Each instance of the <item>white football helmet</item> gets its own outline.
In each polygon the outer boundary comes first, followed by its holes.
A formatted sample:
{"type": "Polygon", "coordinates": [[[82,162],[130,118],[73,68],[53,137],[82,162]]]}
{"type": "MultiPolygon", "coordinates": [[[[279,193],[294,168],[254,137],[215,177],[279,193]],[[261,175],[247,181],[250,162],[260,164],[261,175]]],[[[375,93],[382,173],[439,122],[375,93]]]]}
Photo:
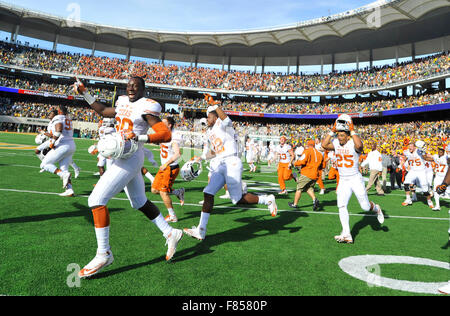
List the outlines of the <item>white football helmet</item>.
{"type": "Polygon", "coordinates": [[[114,119],[116,118],[104,118],[103,121],[102,126],[107,127],[115,127],[116,120],[114,119]]]}
{"type": "Polygon", "coordinates": [[[336,130],[339,132],[350,132],[350,126],[352,123],[352,119],[349,115],[345,114],[339,116],[336,122],[336,130]]]}
{"type": "Polygon", "coordinates": [[[181,176],[185,181],[189,182],[194,180],[200,176],[203,170],[202,163],[194,160],[193,160],[189,162],[188,162],[184,165],[180,171],[181,176]]]}
{"type": "Polygon", "coordinates": [[[38,145],[41,145],[46,142],[49,138],[43,134],[38,134],[40,135],[37,135],[35,139],[35,143],[38,145]]]}
{"type": "Polygon", "coordinates": [[[133,140],[127,141],[125,140],[123,134],[119,133],[109,134],[104,136],[104,138],[100,140],[97,146],[99,153],[104,157],[108,159],[127,159],[131,157],[139,148],[139,144],[133,140]]]}
{"type": "Polygon", "coordinates": [[[426,143],[423,141],[420,140],[416,142],[415,145],[418,149],[423,150],[425,149],[426,143]]]}

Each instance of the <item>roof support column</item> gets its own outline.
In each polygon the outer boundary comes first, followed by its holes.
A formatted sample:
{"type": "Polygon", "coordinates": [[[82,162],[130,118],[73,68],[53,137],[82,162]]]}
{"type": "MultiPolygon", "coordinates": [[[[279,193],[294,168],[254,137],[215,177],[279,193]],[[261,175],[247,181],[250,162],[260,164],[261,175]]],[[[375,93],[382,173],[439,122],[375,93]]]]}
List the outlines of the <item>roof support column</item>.
{"type": "Polygon", "coordinates": [[[129,62],[131,55],[131,47],[128,47],[127,51],[127,55],[126,60],[128,60],[129,62]]]}
{"type": "Polygon", "coordinates": [[[53,49],[51,49],[55,52],[56,52],[58,43],[59,43],[59,35],[60,37],[59,33],[56,33],[55,35],[55,39],[53,43],[53,49]]]}
{"type": "Polygon", "coordinates": [[[96,44],[95,40],[94,40],[91,53],[91,56],[94,56],[95,54],[96,48],[96,44]]]}
{"type": "Polygon", "coordinates": [[[359,71],[360,67],[359,52],[358,50],[356,53],[356,70],[359,71]]]}
{"type": "Polygon", "coordinates": [[[323,54],[321,57],[321,75],[325,74],[324,73],[324,67],[323,54]]]}
{"type": "Polygon", "coordinates": [[[415,61],[416,57],[416,48],[415,43],[411,43],[411,51],[412,61],[415,61]]]}
{"type": "Polygon", "coordinates": [[[265,56],[263,56],[262,59],[262,73],[266,72],[265,71],[265,56]]]}
{"type": "Polygon", "coordinates": [[[10,41],[12,42],[16,42],[17,40],[20,28],[20,24],[16,25],[13,29],[11,33],[11,36],[10,41]]]}
{"type": "Polygon", "coordinates": [[[257,71],[258,57],[255,57],[254,71],[255,75],[257,71]]]}
{"type": "Polygon", "coordinates": [[[399,63],[399,50],[398,46],[396,46],[395,51],[396,65],[400,64],[399,63]]]}
{"type": "Polygon", "coordinates": [[[297,77],[300,73],[300,56],[297,56],[297,59],[296,72],[297,77]]]}
{"type": "Polygon", "coordinates": [[[231,58],[232,60],[231,54],[228,58],[228,71],[231,71],[231,58]]]}
{"type": "Polygon", "coordinates": [[[373,49],[370,49],[370,69],[374,68],[373,67],[373,49]]]}
{"type": "Polygon", "coordinates": [[[224,71],[225,67],[225,56],[223,56],[222,61],[222,71],[224,71]]]}
{"type": "Polygon", "coordinates": [[[159,60],[160,64],[164,65],[165,63],[165,53],[166,52],[162,51],[161,50],[159,60]]]}
{"type": "Polygon", "coordinates": [[[332,71],[334,74],[335,70],[335,54],[332,54],[332,71]]]}
{"type": "Polygon", "coordinates": [[[290,58],[288,55],[288,59],[287,72],[288,76],[290,73],[290,58]]]}

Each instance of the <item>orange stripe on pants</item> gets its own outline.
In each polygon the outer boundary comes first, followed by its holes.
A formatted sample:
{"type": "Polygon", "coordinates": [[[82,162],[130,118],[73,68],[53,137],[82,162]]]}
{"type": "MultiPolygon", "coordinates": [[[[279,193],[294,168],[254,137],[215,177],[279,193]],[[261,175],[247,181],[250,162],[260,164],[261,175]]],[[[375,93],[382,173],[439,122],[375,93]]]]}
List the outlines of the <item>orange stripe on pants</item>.
{"type": "Polygon", "coordinates": [[[318,178],[317,183],[322,190],[325,189],[325,188],[322,177],[323,175],[323,170],[319,170],[319,180],[318,178]]]}

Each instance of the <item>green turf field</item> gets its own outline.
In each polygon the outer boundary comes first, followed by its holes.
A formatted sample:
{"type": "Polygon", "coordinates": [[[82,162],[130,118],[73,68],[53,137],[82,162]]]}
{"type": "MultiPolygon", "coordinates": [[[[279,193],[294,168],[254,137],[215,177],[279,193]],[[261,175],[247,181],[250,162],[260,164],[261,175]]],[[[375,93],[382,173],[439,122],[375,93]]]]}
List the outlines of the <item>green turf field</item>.
{"type": "MultiPolygon", "coordinates": [[[[448,213],[449,201],[442,201],[442,212],[432,212],[423,200],[408,208],[403,208],[404,193],[396,190],[384,197],[377,197],[374,189],[370,194],[370,199],[381,205],[386,214],[386,223],[381,227],[374,216],[365,216],[354,197],[349,206],[354,245],[339,245],[332,238],[341,231],[333,182],[327,182],[328,194],[319,197],[322,207],[320,212],[312,213],[312,204],[307,194],[302,197],[300,211],[291,211],[288,206],[295,193],[278,198],[279,216],[274,219],[263,205],[247,208],[233,206],[230,201],[216,199],[216,208],[209,222],[207,238],[201,243],[186,236],[181,241],[173,262],[165,263],[165,240],[157,228],[139,212],[132,210],[123,192],[108,204],[111,214],[111,244],[115,259],[115,263],[93,279],[78,282],[73,276],[77,266],[83,267],[95,256],[96,243],[91,212],[87,205],[87,199],[98,178],[92,174],[97,171],[95,158],[86,152],[92,141],[77,140],[77,151],[73,159],[82,169],[80,178],[73,181],[76,198],[62,198],[56,195],[63,192],[60,178],[47,173],[39,174],[40,162],[31,150],[21,147],[34,146],[34,135],[0,134],[0,295],[77,295],[214,296],[287,296],[310,295],[344,296],[363,295],[420,295],[406,290],[395,290],[385,286],[376,286],[346,274],[338,264],[344,258],[367,255],[416,257],[447,263],[450,257],[447,231],[449,227],[448,213]]],[[[450,279],[449,268],[435,267],[419,264],[382,263],[365,269],[384,278],[425,283],[443,283],[450,279]]],[[[191,227],[198,224],[201,208],[198,202],[203,199],[202,191],[207,182],[207,171],[196,182],[185,183],[179,178],[174,188],[186,187],[186,204],[183,208],[175,202],[175,209],[180,221],[172,226],[179,228],[191,227]]],[[[250,174],[244,172],[244,180],[249,184],[249,191],[257,193],[277,192],[277,175],[264,173],[250,174]]],[[[167,214],[160,197],[149,194],[148,198],[159,205],[163,214],[167,214]]],[[[289,189],[294,191],[295,183],[289,182],[289,189]]],[[[146,163],[153,175],[157,170],[146,163]]]]}

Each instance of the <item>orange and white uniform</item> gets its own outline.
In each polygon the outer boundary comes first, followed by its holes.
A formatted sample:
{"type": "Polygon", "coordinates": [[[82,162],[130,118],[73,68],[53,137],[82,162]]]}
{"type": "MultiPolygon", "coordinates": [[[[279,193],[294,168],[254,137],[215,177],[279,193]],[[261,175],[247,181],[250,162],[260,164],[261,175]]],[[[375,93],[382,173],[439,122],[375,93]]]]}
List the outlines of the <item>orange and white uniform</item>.
{"type": "Polygon", "coordinates": [[[422,192],[428,192],[429,186],[426,174],[426,163],[422,156],[420,152],[416,149],[412,154],[409,149],[403,152],[406,159],[405,164],[408,172],[405,177],[404,184],[411,185],[419,183],[421,188],[422,192]]]}
{"type": "Polygon", "coordinates": [[[69,167],[72,163],[73,155],[76,150],[76,146],[73,137],[73,129],[72,120],[68,116],[62,115],[57,115],[52,121],[52,131],[54,135],[56,129],[56,125],[61,124],[62,126],[61,136],[56,140],[54,150],[51,151],[46,155],[41,164],[41,168],[53,174],[58,169],[65,173],[69,171],[69,167]],[[56,164],[59,164],[59,168],[57,168],[56,164]]]}
{"type": "Polygon", "coordinates": [[[330,159],[331,165],[329,172],[328,177],[329,180],[333,180],[336,179],[337,185],[338,187],[339,183],[339,173],[337,169],[337,161],[335,153],[332,151],[330,152],[328,152],[328,158],[330,159]]]}
{"type": "MultiPolygon", "coordinates": [[[[179,159],[173,162],[164,170],[159,170],[152,185],[152,188],[158,191],[171,193],[176,179],[180,172],[179,159]]],[[[182,147],[182,135],[177,131],[172,131],[172,138],[171,142],[167,143],[160,144],[160,157],[162,166],[167,164],[176,154],[175,150],[175,146],[182,147]]]]}
{"type": "Polygon", "coordinates": [[[242,177],[243,167],[240,157],[239,144],[231,119],[228,117],[224,120],[218,118],[214,126],[208,130],[206,136],[207,140],[202,157],[205,160],[207,155],[211,151],[215,154],[215,158],[210,162],[211,174],[209,185],[204,189],[204,193],[215,196],[227,183],[228,190],[233,204],[237,204],[242,199],[243,193],[242,177]]]}
{"type": "Polygon", "coordinates": [[[354,141],[351,139],[343,146],[341,146],[338,139],[336,139],[332,142],[335,149],[336,164],[340,179],[338,188],[337,189],[337,197],[338,209],[347,208],[350,199],[353,193],[354,193],[358,200],[361,207],[364,211],[370,211],[371,205],[367,195],[364,181],[359,169],[359,164],[360,154],[355,149],[354,141]]]}
{"type": "Polygon", "coordinates": [[[285,181],[287,181],[293,179],[292,172],[291,167],[290,169],[290,164],[293,157],[291,156],[292,146],[288,144],[281,145],[281,144],[276,147],[275,151],[279,156],[279,163],[277,172],[278,174],[278,179],[281,191],[286,190],[286,185],[285,181]]]}
{"type": "MultiPolygon", "coordinates": [[[[89,198],[89,208],[107,205],[108,201],[123,190],[124,190],[133,208],[138,209],[142,208],[148,200],[146,196],[145,185],[141,172],[145,157],[143,149],[143,145],[139,142],[139,149],[130,157],[126,159],[116,159],[111,166],[100,179],[89,198]]],[[[127,96],[120,96],[116,104],[116,132],[122,132],[129,129],[137,135],[147,135],[150,127],[144,117],[146,115],[150,115],[159,116],[161,112],[161,105],[152,99],[142,98],[132,103],[127,96]]]]}
{"type": "Polygon", "coordinates": [[[433,156],[433,157],[435,164],[436,175],[434,181],[434,190],[436,190],[436,187],[440,185],[444,182],[444,179],[448,171],[449,165],[448,166],[449,155],[445,154],[439,158],[439,155],[437,154],[433,156]]]}

